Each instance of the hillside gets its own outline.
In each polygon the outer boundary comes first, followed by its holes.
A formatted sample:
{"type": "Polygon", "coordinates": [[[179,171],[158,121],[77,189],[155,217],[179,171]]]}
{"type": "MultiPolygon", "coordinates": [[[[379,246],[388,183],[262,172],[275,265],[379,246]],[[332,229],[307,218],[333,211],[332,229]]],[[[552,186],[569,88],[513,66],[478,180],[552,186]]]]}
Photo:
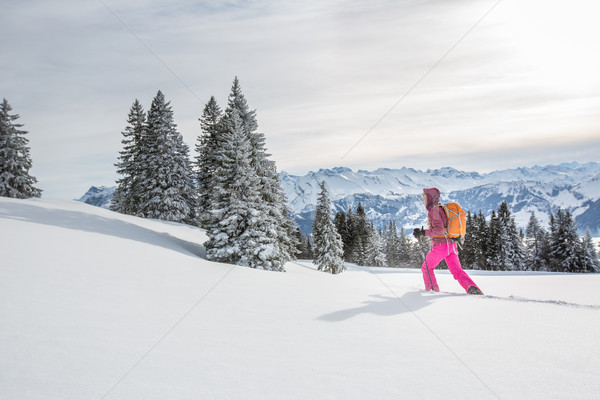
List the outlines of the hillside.
{"type": "Polygon", "coordinates": [[[77,202],[50,200],[17,200],[0,198],[0,242],[2,251],[0,293],[0,398],[7,399],[502,399],[595,399],[600,391],[600,305],[600,274],[577,275],[537,273],[469,272],[487,296],[465,296],[448,272],[438,272],[442,294],[423,293],[420,271],[349,267],[348,271],[336,276],[321,273],[309,262],[288,263],[286,273],[266,272],[203,260],[204,232],[195,227],[125,216],[77,202]]]}

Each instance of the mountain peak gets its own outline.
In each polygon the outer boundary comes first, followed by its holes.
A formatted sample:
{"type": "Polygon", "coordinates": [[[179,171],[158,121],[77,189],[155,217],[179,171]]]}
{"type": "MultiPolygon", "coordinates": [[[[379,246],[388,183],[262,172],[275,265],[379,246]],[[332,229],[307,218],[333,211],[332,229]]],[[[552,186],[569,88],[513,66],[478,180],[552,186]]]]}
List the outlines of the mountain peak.
{"type": "Polygon", "coordinates": [[[97,186],[91,186],[85,194],[80,198],[77,201],[107,209],[110,207],[110,204],[115,191],[116,187],[97,186]]]}

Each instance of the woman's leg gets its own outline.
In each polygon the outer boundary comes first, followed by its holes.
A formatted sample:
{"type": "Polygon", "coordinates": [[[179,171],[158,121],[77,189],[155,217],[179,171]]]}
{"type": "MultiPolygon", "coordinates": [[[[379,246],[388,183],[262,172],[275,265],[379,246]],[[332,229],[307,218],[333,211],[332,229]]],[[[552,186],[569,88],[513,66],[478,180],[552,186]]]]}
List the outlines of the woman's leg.
{"type": "Polygon", "coordinates": [[[449,254],[448,252],[444,258],[448,267],[455,280],[467,291],[470,286],[477,286],[474,282],[462,268],[458,257],[455,243],[448,245],[449,254]]]}
{"type": "Polygon", "coordinates": [[[424,262],[421,267],[426,290],[428,291],[432,289],[437,292],[439,291],[439,286],[438,286],[434,271],[435,267],[441,262],[445,255],[445,250],[441,248],[444,245],[435,245],[429,252],[426,257],[424,262]]]}

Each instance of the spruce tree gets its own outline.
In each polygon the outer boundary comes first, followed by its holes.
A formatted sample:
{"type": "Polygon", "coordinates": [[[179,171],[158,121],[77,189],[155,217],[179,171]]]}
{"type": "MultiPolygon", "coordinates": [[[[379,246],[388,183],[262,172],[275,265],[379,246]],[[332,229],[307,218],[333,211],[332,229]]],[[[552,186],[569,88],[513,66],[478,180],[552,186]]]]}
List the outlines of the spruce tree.
{"type": "Polygon", "coordinates": [[[384,229],[383,233],[383,237],[385,245],[384,250],[388,267],[398,267],[399,262],[398,257],[398,234],[397,227],[395,221],[390,221],[388,226],[384,229]]]}
{"type": "Polygon", "coordinates": [[[349,235],[347,220],[346,214],[344,211],[340,211],[335,214],[334,219],[334,224],[338,233],[342,240],[344,252],[344,260],[345,258],[347,242],[347,238],[349,235]]]}
{"type": "Polygon", "coordinates": [[[526,262],[529,270],[538,271],[547,269],[545,252],[547,252],[547,233],[540,224],[534,212],[532,212],[526,228],[526,262]]]}
{"type": "Polygon", "coordinates": [[[495,210],[493,210],[490,219],[489,227],[487,232],[487,236],[485,242],[486,248],[486,252],[485,256],[486,260],[484,269],[493,270],[501,270],[501,266],[503,262],[501,258],[503,253],[500,248],[502,244],[501,239],[501,233],[499,220],[496,214],[495,210]]]}
{"type": "Polygon", "coordinates": [[[210,207],[208,203],[210,193],[213,185],[211,180],[215,171],[215,162],[214,158],[217,150],[221,125],[222,112],[215,99],[213,95],[205,106],[200,121],[202,134],[198,137],[196,147],[196,164],[195,162],[198,199],[198,210],[199,226],[207,228],[206,223],[210,219],[207,214],[210,207]]]}
{"type": "Polygon", "coordinates": [[[484,270],[489,268],[487,263],[488,245],[488,238],[490,230],[486,219],[481,210],[480,210],[475,219],[474,229],[476,229],[476,234],[472,237],[476,244],[475,249],[475,255],[474,255],[478,268],[484,270]]]}
{"type": "Polygon", "coordinates": [[[340,236],[336,229],[331,217],[331,212],[332,206],[324,180],[320,185],[321,190],[319,195],[313,227],[314,246],[313,250],[315,257],[313,262],[317,265],[319,270],[336,274],[340,273],[345,269],[344,265],[343,254],[343,244],[340,236]]]}
{"type": "Polygon", "coordinates": [[[28,145],[29,141],[25,136],[28,132],[20,129],[23,125],[15,122],[20,116],[17,114],[11,114],[12,108],[5,98],[0,105],[0,196],[23,199],[30,198],[40,198],[42,191],[33,185],[37,183],[37,179],[29,174],[29,171],[32,166],[32,162],[28,145]]]}
{"type": "Polygon", "coordinates": [[[353,242],[351,248],[351,260],[359,265],[367,265],[368,230],[367,232],[368,222],[366,212],[360,201],[355,214],[352,214],[353,242]]]}
{"type": "Polygon", "coordinates": [[[399,266],[404,268],[411,267],[415,265],[420,265],[418,261],[420,257],[418,253],[414,247],[415,247],[411,237],[406,234],[404,227],[400,228],[400,234],[398,238],[396,247],[397,255],[398,262],[399,266]]]}
{"type": "Polygon", "coordinates": [[[513,217],[511,213],[507,202],[501,202],[498,212],[497,227],[498,231],[497,236],[498,243],[496,244],[498,253],[497,256],[498,265],[501,270],[520,270],[522,266],[524,257],[524,250],[522,242],[513,217]]]}
{"type": "Polygon", "coordinates": [[[470,211],[467,213],[466,224],[466,231],[464,243],[460,252],[461,258],[461,263],[464,269],[477,269],[476,257],[477,253],[477,247],[478,225],[474,216],[473,216],[470,211]]]}
{"type": "Polygon", "coordinates": [[[565,272],[585,272],[585,261],[583,245],[579,239],[575,225],[571,214],[568,210],[564,212],[559,209],[556,214],[551,219],[550,254],[552,261],[552,267],[554,271],[565,272]]]}
{"type": "Polygon", "coordinates": [[[141,192],[140,185],[144,168],[142,162],[144,155],[142,152],[141,141],[145,131],[146,116],[142,106],[136,98],[129,112],[127,120],[128,124],[122,133],[123,137],[122,141],[123,149],[120,153],[119,162],[114,165],[117,167],[117,173],[122,176],[117,182],[117,186],[112,199],[110,207],[113,211],[125,214],[134,215],[138,215],[141,208],[141,192]]]}
{"type": "Polygon", "coordinates": [[[357,233],[356,232],[356,222],[357,224],[356,216],[353,211],[351,207],[349,207],[346,216],[346,227],[345,231],[342,235],[343,246],[344,250],[344,260],[348,262],[352,262],[353,252],[353,248],[357,233]]]}
{"type": "Polygon", "coordinates": [[[301,233],[300,229],[297,229],[296,233],[297,239],[300,244],[298,249],[298,253],[297,258],[305,260],[313,259],[312,246],[310,240],[310,236],[301,233]]]}
{"type": "Polygon", "coordinates": [[[270,155],[266,149],[266,139],[264,134],[257,131],[258,125],[255,110],[251,110],[241,89],[239,79],[235,77],[228,100],[228,106],[224,114],[224,120],[230,119],[233,112],[237,112],[241,122],[241,127],[250,144],[250,164],[254,169],[259,181],[258,189],[262,199],[265,204],[271,227],[266,233],[279,242],[279,248],[281,258],[287,260],[294,259],[296,250],[299,244],[295,239],[294,233],[296,225],[291,216],[291,212],[287,205],[287,199],[282,187],[275,163],[269,159],[270,155]]]}
{"type": "Polygon", "coordinates": [[[215,155],[215,169],[212,182],[214,186],[209,194],[210,216],[207,232],[209,240],[205,245],[207,249],[207,257],[211,260],[276,271],[284,271],[284,264],[287,260],[280,247],[280,243],[273,234],[273,222],[260,193],[260,180],[251,164],[251,144],[238,111],[234,108],[225,121],[215,155]]]}
{"type": "Polygon", "coordinates": [[[584,262],[584,272],[600,272],[600,261],[589,229],[587,229],[585,237],[583,238],[584,262]]]}
{"type": "Polygon", "coordinates": [[[192,224],[196,222],[195,190],[189,156],[189,148],[183,141],[182,136],[176,129],[170,102],[166,102],[162,92],[158,91],[148,112],[145,133],[141,139],[144,166],[140,186],[140,201],[141,205],[139,213],[145,217],[192,224]]]}
{"type": "Polygon", "coordinates": [[[367,227],[366,246],[366,265],[382,267],[386,265],[386,258],[384,252],[384,246],[381,237],[375,228],[373,223],[369,222],[367,227]]]}

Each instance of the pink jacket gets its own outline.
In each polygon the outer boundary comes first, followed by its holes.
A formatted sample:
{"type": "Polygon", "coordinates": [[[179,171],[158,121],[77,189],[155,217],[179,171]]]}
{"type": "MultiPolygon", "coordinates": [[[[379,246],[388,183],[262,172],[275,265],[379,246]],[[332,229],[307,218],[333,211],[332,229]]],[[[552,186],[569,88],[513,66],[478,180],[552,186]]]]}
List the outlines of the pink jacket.
{"type": "Polygon", "coordinates": [[[425,193],[427,201],[426,206],[428,213],[428,217],[429,229],[425,229],[425,235],[431,238],[432,245],[445,244],[449,243],[449,239],[442,237],[435,237],[444,235],[444,229],[447,224],[447,217],[441,206],[440,199],[440,191],[436,188],[426,188],[422,191],[425,193]]]}

